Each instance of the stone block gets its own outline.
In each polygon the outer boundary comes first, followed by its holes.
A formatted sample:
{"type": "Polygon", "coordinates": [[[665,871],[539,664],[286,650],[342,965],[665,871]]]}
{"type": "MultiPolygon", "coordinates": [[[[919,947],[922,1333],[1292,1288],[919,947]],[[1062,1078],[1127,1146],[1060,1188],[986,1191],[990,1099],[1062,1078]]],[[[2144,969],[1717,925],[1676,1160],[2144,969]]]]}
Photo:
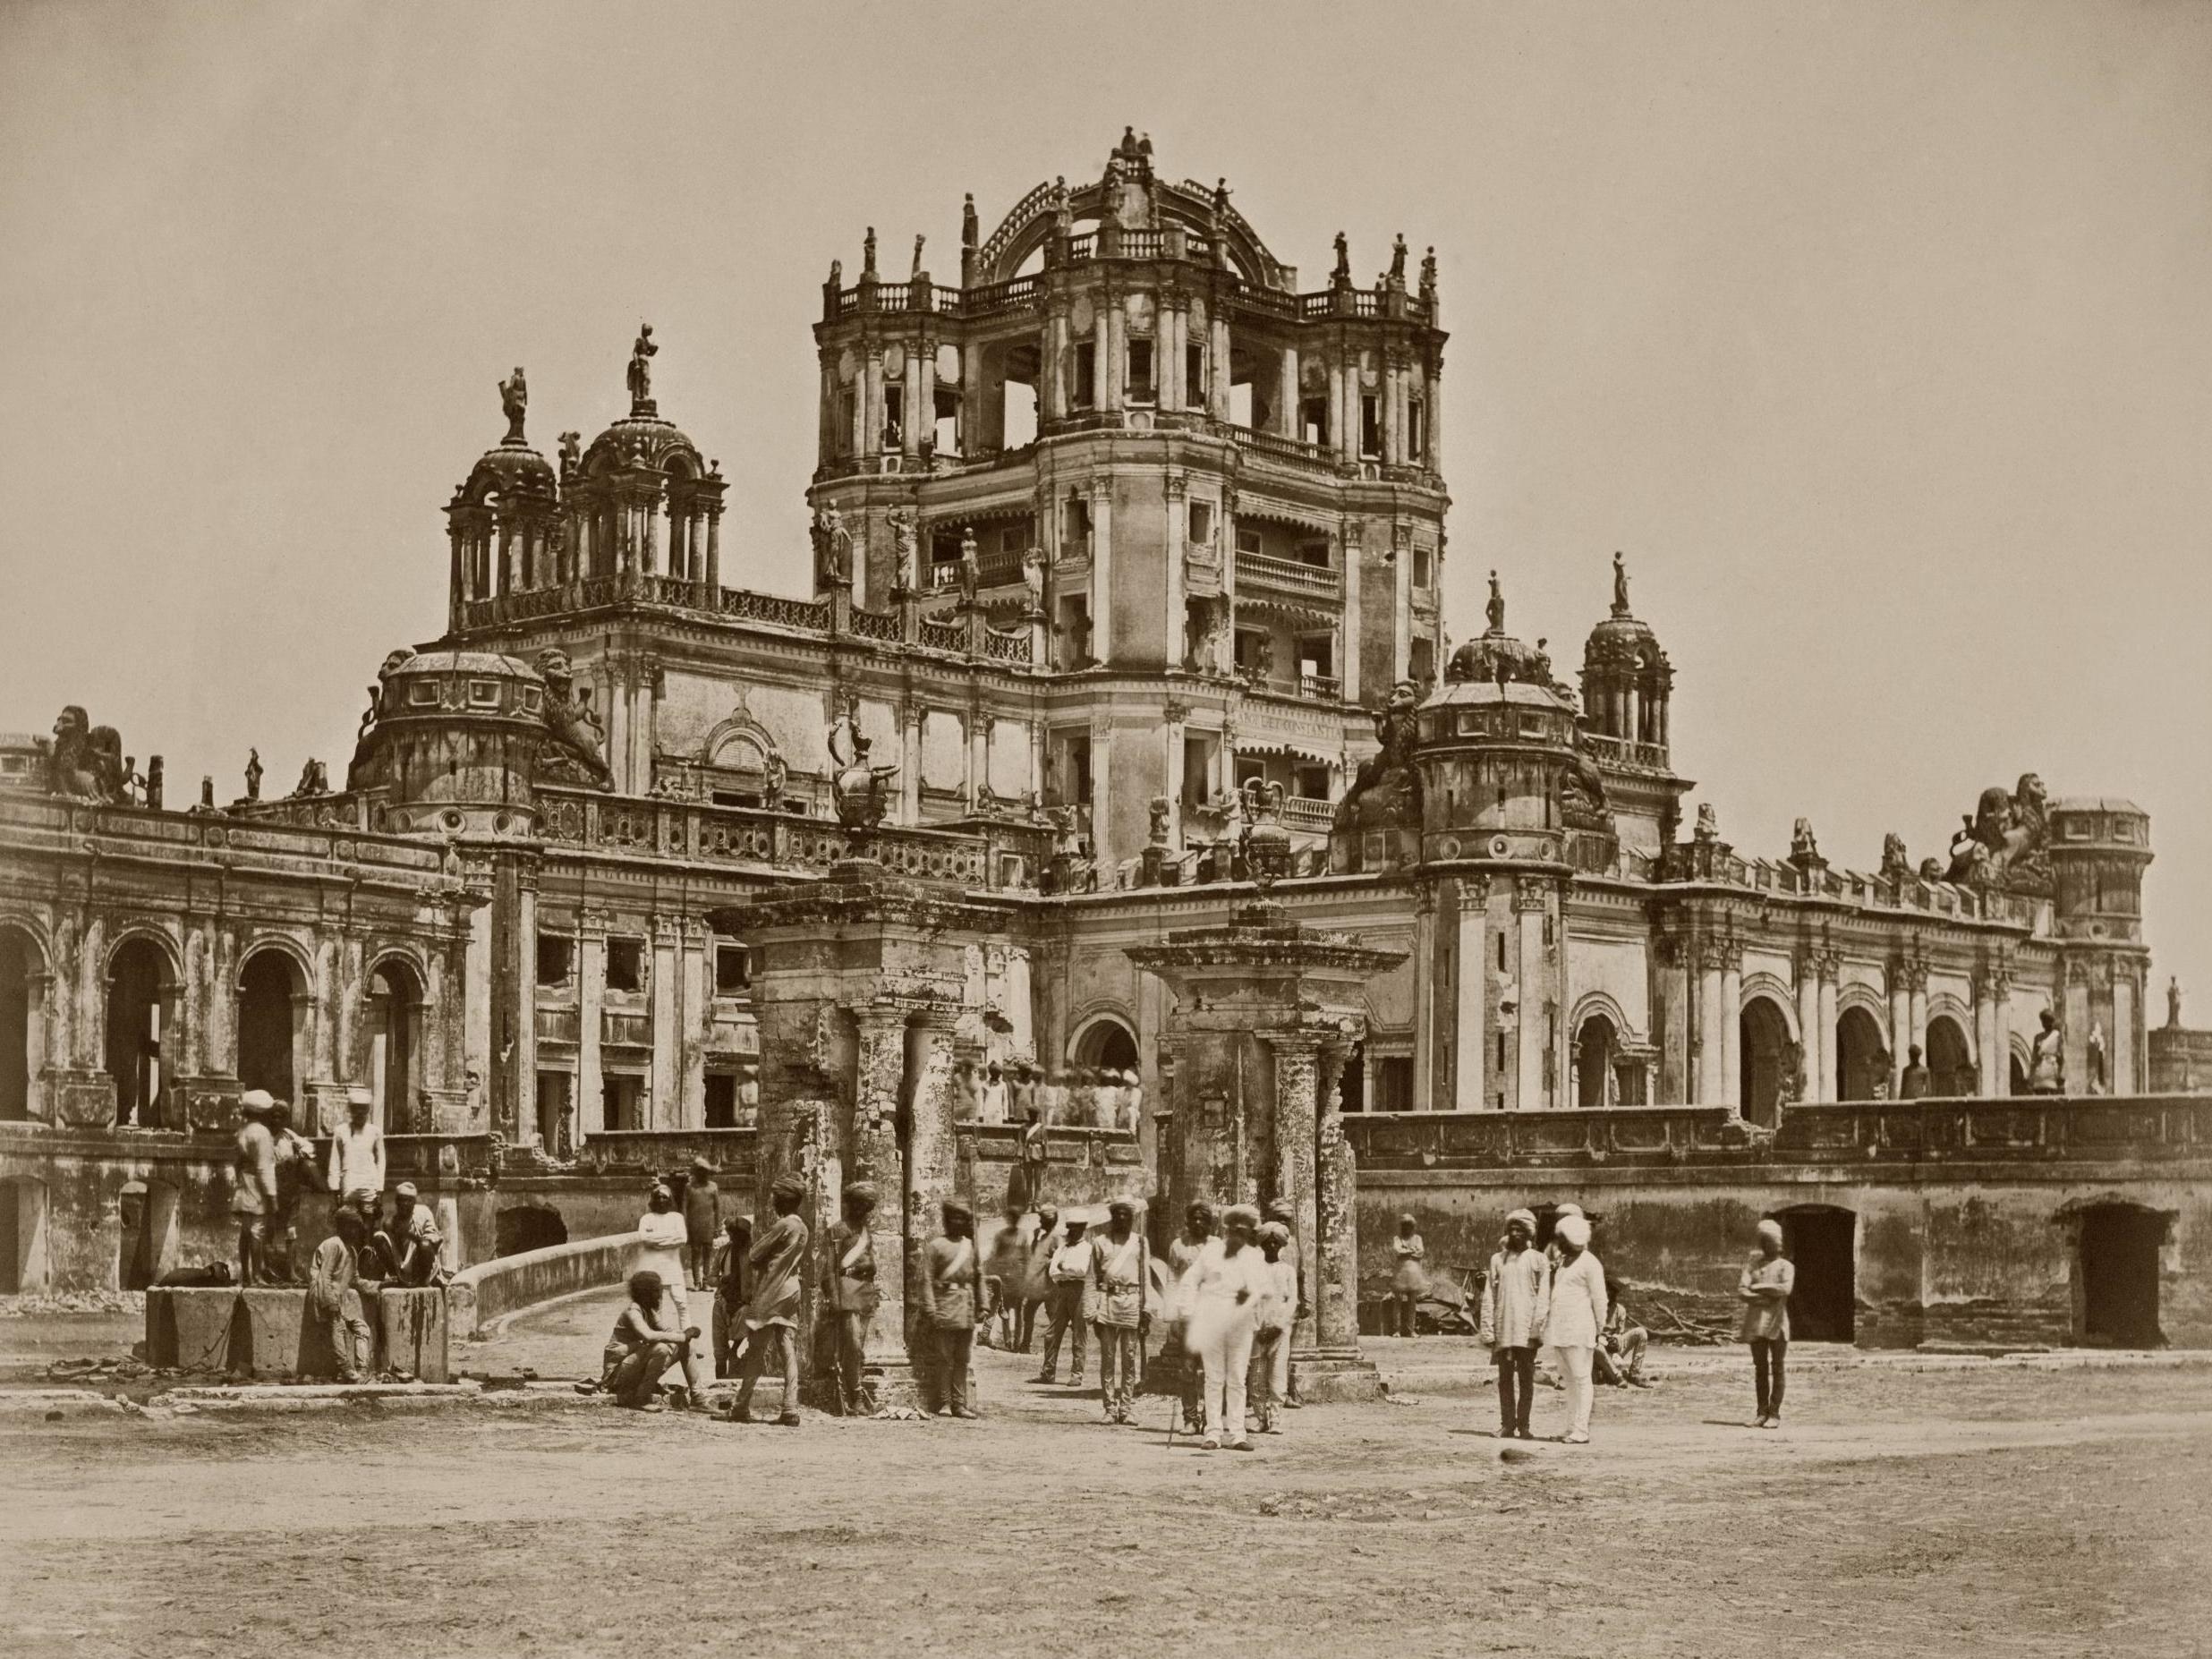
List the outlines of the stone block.
{"type": "Polygon", "coordinates": [[[336,1358],[319,1330],[310,1333],[305,1317],[306,1295],[303,1289],[279,1288],[249,1288],[234,1292],[237,1299],[231,1323],[227,1373],[235,1376],[276,1377],[289,1375],[336,1374],[336,1358]]]}
{"type": "Polygon", "coordinates": [[[238,1292],[234,1287],[199,1289],[149,1288],[145,1299],[147,1359],[150,1365],[166,1368],[219,1373],[226,1369],[232,1314],[238,1292]]]}
{"type": "Polygon", "coordinates": [[[408,1374],[422,1382],[444,1382],[450,1380],[449,1344],[450,1321],[447,1290],[439,1288],[406,1289],[387,1288],[362,1298],[373,1337],[373,1364],[379,1372],[396,1371],[408,1374]]]}

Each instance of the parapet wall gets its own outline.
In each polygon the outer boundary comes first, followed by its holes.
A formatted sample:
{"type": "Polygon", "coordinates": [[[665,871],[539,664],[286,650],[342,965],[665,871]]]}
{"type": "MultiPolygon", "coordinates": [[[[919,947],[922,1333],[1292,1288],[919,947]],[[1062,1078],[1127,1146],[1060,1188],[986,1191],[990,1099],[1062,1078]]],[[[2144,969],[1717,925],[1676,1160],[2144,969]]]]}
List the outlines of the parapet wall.
{"type": "Polygon", "coordinates": [[[1761,1218],[1775,1215],[1809,1241],[1799,1247],[1800,1296],[1828,1295],[1850,1311],[1835,1336],[1873,1348],[1948,1344],[2057,1346],[2091,1340],[2084,1222],[2100,1209],[2140,1213],[2158,1233],[2157,1321],[2165,1342],[2212,1346],[2212,1096],[1849,1103],[1788,1109],[1779,1134],[1748,1131],[1719,1108],[1629,1108],[1566,1112],[1351,1116],[1345,1126],[1359,1158],[1362,1304],[1374,1316],[1387,1296],[1399,1216],[1412,1213],[1438,1275],[1471,1280],[1485,1268],[1510,1209],[1578,1202],[1596,1219],[1594,1247],[1642,1318],[1663,1324],[1658,1304],[1690,1321],[1733,1325],[1737,1280],[1761,1218]]]}

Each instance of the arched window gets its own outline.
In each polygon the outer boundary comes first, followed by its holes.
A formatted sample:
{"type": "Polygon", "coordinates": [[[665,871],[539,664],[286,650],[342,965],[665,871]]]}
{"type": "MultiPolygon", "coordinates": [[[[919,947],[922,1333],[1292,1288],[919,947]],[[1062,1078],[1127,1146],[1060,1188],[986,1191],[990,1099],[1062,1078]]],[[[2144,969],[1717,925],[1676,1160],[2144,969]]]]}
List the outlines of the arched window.
{"type": "Polygon", "coordinates": [[[1769,1128],[1777,1127],[1781,1104],[1787,1094],[1795,1058],[1791,1053],[1786,1017],[1771,996],[1753,996],[1745,1001],[1740,1015],[1740,1097],[1742,1113],[1751,1122],[1769,1128]]]}
{"type": "Polygon", "coordinates": [[[1612,1021],[1602,1013],[1593,1013],[1584,1020],[1576,1036],[1577,1104],[1582,1107],[1602,1107],[1612,1102],[1612,1077],[1614,1061],[1618,1051],[1618,1039],[1612,1021]]]}
{"type": "Polygon", "coordinates": [[[1836,1051],[1837,1098],[1843,1101],[1871,1101],[1885,1093],[1889,1079],[1889,1058],[1878,1023],[1866,1008],[1854,1007],[1844,1009],[1838,1018],[1835,1034],[1836,1051]]]}
{"type": "Polygon", "coordinates": [[[106,1004],[105,1068],[115,1082],[117,1123],[145,1127],[163,1127],[162,1096],[168,1079],[163,1044],[169,1040],[174,1015],[174,983],[167,955],[153,939],[141,936],[126,939],[109,957],[106,1004]]]}
{"type": "Polygon", "coordinates": [[[30,1116],[30,1093],[38,1064],[31,1043],[36,1024],[43,1016],[33,991],[44,966],[37,942],[19,930],[0,929],[0,1121],[21,1121],[30,1116]]]}
{"type": "Polygon", "coordinates": [[[1956,1020],[1947,1016],[1937,1016],[1928,1019],[1924,1062],[1929,1073],[1929,1093],[1935,1097],[1955,1098],[1973,1096],[1977,1092],[1976,1070],[1964,1031],[1956,1020]]]}
{"type": "Polygon", "coordinates": [[[1137,1071],[1141,1067],[1136,1040],[1127,1025],[1118,1019],[1110,1017],[1100,1018],[1084,1029],[1073,1048],[1072,1063],[1084,1068],[1137,1071]]]}
{"type": "Polygon", "coordinates": [[[369,1082],[374,1102],[373,1119],[388,1133],[407,1131],[415,1122],[414,1109],[421,1082],[421,1030],[424,997],[421,983],[413,967],[401,958],[390,958],[379,965],[371,978],[369,1069],[369,1082]]]}
{"type": "Polygon", "coordinates": [[[244,963],[239,980],[237,1028],[238,1056],[237,1073],[242,1089],[263,1089],[279,1101],[293,1102],[302,1072],[297,1051],[305,1029],[308,998],[301,972],[286,952],[274,948],[255,951],[244,963]]]}

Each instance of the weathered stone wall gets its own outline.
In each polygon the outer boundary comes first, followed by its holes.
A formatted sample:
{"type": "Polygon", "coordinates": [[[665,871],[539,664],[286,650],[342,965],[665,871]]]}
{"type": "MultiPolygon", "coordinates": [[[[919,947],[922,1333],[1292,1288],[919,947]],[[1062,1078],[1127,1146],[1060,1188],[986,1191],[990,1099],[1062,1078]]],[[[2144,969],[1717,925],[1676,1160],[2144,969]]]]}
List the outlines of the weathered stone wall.
{"type": "MultiPolygon", "coordinates": [[[[1916,1110],[1923,1140],[1942,1139],[1948,1119],[1965,1120],[1965,1146],[1906,1153],[1891,1142],[1915,1106],[1893,1102],[1855,1109],[1866,1135],[1844,1153],[1789,1147],[1788,1141],[1820,1138],[1786,1122],[1780,1139],[1736,1138],[1725,1115],[1691,1110],[1348,1119],[1348,1127],[1360,1152],[1361,1303],[1373,1329],[1391,1274],[1389,1244],[1402,1212],[1414,1214],[1434,1270],[1472,1283],[1494,1251],[1508,1211],[1578,1202],[1596,1219],[1595,1251],[1647,1319],[1661,1303],[1689,1320],[1734,1322],[1737,1279],[1761,1218],[1839,1212],[1848,1230],[1853,1340],[1861,1347],[1972,1344],[2063,1345],[2081,1340],[2085,1287],[2081,1238],[2083,1213],[2097,1206],[2132,1207],[2165,1221],[2157,1267],[2158,1329],[2174,1346],[2212,1345],[2212,1102],[2135,1101],[2043,1103],[2032,1129],[2013,1121],[2008,1147],[1987,1125],[1977,1144],[1973,1123],[2004,1109],[1927,1102],[1916,1110]],[[2095,1137],[2115,1124],[2132,1124],[2138,1138],[2095,1147],[2095,1137]]],[[[1836,1271],[1800,1255],[1801,1294],[1810,1272],[1836,1271]]],[[[1833,1119],[1854,1108],[1812,1109],[1833,1119]]]]}

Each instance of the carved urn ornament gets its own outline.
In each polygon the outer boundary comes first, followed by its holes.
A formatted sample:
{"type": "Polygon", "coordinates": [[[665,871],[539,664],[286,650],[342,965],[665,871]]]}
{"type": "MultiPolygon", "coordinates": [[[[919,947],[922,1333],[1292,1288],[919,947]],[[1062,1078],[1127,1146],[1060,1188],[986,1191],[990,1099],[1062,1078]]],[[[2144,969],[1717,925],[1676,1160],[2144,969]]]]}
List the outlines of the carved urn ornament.
{"type": "Polygon", "coordinates": [[[1241,834],[1239,850],[1249,875],[1264,895],[1276,881],[1291,872],[1292,847],[1289,833],[1280,822],[1285,791],[1281,783],[1255,778],[1246,783],[1243,793],[1246,821],[1241,834]]]}

